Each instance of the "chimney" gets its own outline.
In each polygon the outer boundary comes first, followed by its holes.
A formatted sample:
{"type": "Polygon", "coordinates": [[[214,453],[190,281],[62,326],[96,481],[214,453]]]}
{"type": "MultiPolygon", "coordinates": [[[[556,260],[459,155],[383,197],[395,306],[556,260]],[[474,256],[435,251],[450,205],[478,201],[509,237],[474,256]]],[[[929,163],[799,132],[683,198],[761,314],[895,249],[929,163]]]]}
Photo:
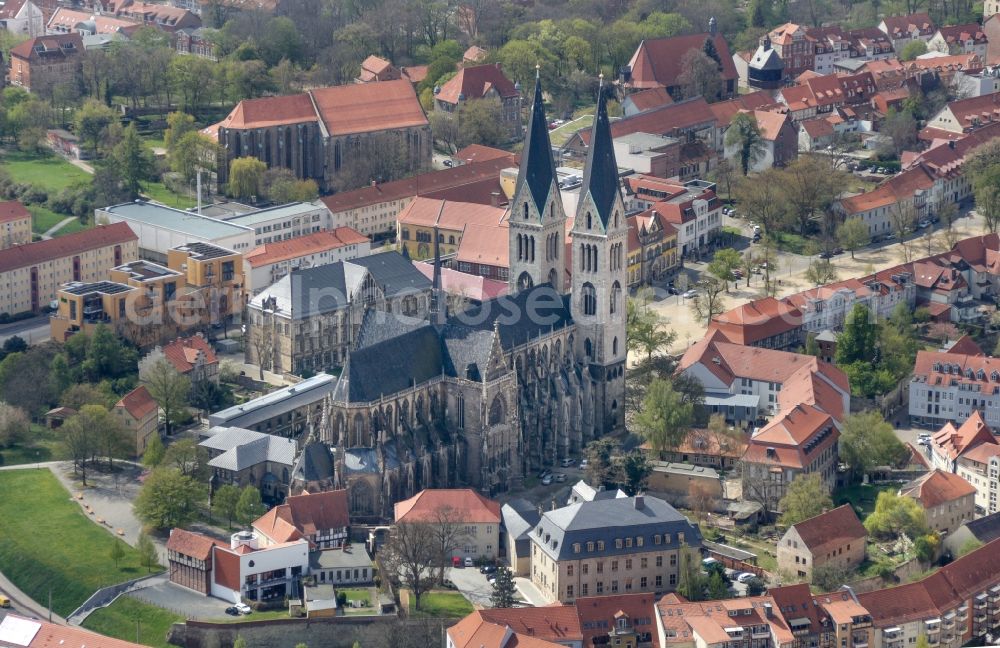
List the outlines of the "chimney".
{"type": "Polygon", "coordinates": [[[948,143],[949,148],[953,150],[955,149],[955,141],[953,140],[949,140],[948,143]]]}
{"type": "Polygon", "coordinates": [[[372,187],[376,187],[377,185],[377,184],[376,180],[372,179],[370,182],[370,186],[372,187]]]}
{"type": "Polygon", "coordinates": [[[637,510],[644,510],[644,496],[641,494],[637,494],[634,498],[634,508],[637,510]]]}
{"type": "Polygon", "coordinates": [[[499,207],[500,199],[500,191],[492,191],[490,195],[490,202],[491,206],[495,207],[499,207]]]}

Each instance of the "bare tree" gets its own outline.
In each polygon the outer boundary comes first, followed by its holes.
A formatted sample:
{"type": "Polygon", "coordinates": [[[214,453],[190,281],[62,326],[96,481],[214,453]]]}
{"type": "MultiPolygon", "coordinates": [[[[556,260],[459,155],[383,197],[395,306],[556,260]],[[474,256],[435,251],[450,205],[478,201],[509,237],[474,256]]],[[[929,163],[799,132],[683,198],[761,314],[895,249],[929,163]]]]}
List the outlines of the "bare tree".
{"type": "Polygon", "coordinates": [[[398,578],[413,594],[416,609],[420,609],[421,596],[430,588],[433,582],[432,570],[437,563],[440,554],[433,527],[429,524],[403,522],[395,526],[388,542],[383,549],[382,559],[388,574],[398,578]]]}
{"type": "Polygon", "coordinates": [[[445,567],[449,564],[452,555],[472,537],[468,527],[463,523],[458,512],[452,506],[444,506],[436,511],[432,529],[437,551],[438,583],[443,585],[445,567]]]}
{"type": "Polygon", "coordinates": [[[724,284],[714,277],[707,277],[696,283],[697,294],[691,300],[691,308],[696,317],[706,322],[706,326],[711,323],[711,318],[724,312],[724,284]]]}
{"type": "Polygon", "coordinates": [[[258,366],[259,370],[259,379],[263,382],[265,369],[270,370],[272,367],[274,347],[273,346],[273,330],[263,321],[258,325],[251,323],[250,328],[250,343],[255,355],[253,359],[258,366]]]}
{"type": "Polygon", "coordinates": [[[909,263],[912,259],[912,249],[906,240],[906,236],[912,229],[914,225],[916,216],[916,211],[911,201],[900,201],[893,204],[890,208],[889,215],[892,228],[899,241],[905,263],[909,263]]]}
{"type": "Polygon", "coordinates": [[[708,484],[695,481],[689,483],[688,496],[688,505],[700,520],[704,520],[705,516],[713,511],[716,504],[716,497],[712,490],[708,484]]]}
{"type": "Polygon", "coordinates": [[[766,467],[741,461],[739,465],[742,485],[742,500],[759,503],[762,507],[762,516],[765,521],[770,520],[773,512],[777,509],[777,505],[780,500],[781,494],[778,484],[770,479],[770,475],[766,467]]]}
{"type": "Polygon", "coordinates": [[[820,286],[831,282],[837,279],[837,272],[830,259],[817,259],[810,264],[806,271],[806,277],[813,285],[820,286]]]}

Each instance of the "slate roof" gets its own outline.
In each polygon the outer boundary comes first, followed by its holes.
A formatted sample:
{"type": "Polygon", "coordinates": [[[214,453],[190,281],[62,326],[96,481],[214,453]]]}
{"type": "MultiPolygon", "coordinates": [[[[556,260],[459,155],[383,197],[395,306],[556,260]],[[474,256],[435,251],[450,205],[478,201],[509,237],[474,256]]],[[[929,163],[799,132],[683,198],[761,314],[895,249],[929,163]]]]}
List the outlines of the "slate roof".
{"type": "Polygon", "coordinates": [[[309,442],[301,451],[292,474],[294,479],[308,482],[319,481],[330,478],[334,475],[334,459],[330,448],[321,442],[309,442]]]}
{"type": "Polygon", "coordinates": [[[514,193],[516,196],[522,191],[522,187],[527,183],[527,189],[535,203],[538,213],[542,215],[546,200],[551,189],[556,175],[548,129],[548,125],[544,111],[540,78],[536,78],[533,103],[521,156],[522,163],[519,170],[514,193]]]}
{"type": "Polygon", "coordinates": [[[523,498],[517,498],[502,505],[501,510],[501,515],[504,527],[508,535],[516,540],[527,538],[529,532],[541,519],[541,514],[535,504],[523,498]]]}
{"type": "Polygon", "coordinates": [[[222,452],[218,456],[209,461],[209,465],[216,468],[237,472],[261,463],[269,462],[292,466],[294,462],[296,451],[296,444],[294,440],[239,428],[216,428],[214,434],[199,444],[202,447],[222,452]]]}
{"type": "MultiPolygon", "coordinates": [[[[606,105],[606,92],[603,85],[599,92],[597,116],[593,123],[587,157],[581,195],[590,194],[604,228],[607,229],[611,216],[616,204],[616,199],[620,199],[620,192],[617,166],[606,105]]],[[[582,199],[578,204],[582,207],[585,203],[582,199]]]]}
{"type": "Polygon", "coordinates": [[[341,402],[371,402],[379,399],[382,395],[397,393],[415,384],[420,384],[445,374],[452,375],[450,362],[438,333],[430,323],[420,327],[350,353],[345,363],[333,395],[334,400],[341,402]]]}
{"type": "Polygon", "coordinates": [[[383,310],[369,309],[364,313],[355,345],[355,349],[360,349],[371,346],[417,329],[427,325],[426,320],[407,316],[397,313],[387,313],[383,310]]]}
{"type": "Polygon", "coordinates": [[[971,534],[981,542],[986,544],[1000,538],[1000,513],[994,513],[987,516],[966,522],[964,526],[968,529],[971,534]]]}
{"type": "Polygon", "coordinates": [[[493,329],[495,324],[499,330],[501,346],[506,350],[524,344],[553,330],[559,330],[574,323],[568,297],[544,283],[512,296],[507,295],[481,304],[449,318],[448,325],[481,330],[493,329]]]}
{"type": "Polygon", "coordinates": [[[668,503],[655,497],[644,496],[641,508],[637,506],[636,497],[604,499],[574,504],[544,513],[540,522],[531,532],[531,539],[554,561],[584,557],[589,558],[627,554],[640,549],[635,546],[617,548],[616,539],[628,537],[644,537],[644,546],[655,547],[653,535],[666,534],[660,546],[664,549],[679,548],[681,542],[677,534],[684,533],[684,543],[693,547],[701,546],[701,531],[668,503]],[[581,552],[575,555],[573,546],[576,542],[581,545],[581,552]],[[595,542],[595,551],[587,551],[587,542],[595,542]],[[602,552],[598,547],[599,540],[605,544],[602,552]]]}

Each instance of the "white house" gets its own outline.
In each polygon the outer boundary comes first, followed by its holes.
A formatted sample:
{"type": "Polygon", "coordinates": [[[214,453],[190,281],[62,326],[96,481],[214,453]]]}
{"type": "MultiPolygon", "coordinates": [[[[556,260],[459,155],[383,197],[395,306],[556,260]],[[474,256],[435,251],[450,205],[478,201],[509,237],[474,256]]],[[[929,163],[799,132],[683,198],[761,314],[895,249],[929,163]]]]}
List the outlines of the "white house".
{"type": "Polygon", "coordinates": [[[245,255],[246,291],[250,296],[254,296],[295,270],[320,266],[367,256],[371,253],[370,239],[350,227],[340,227],[335,229],[320,231],[284,240],[263,243],[245,255]]]}
{"type": "Polygon", "coordinates": [[[0,27],[6,30],[12,34],[23,35],[29,38],[45,34],[45,19],[42,10],[30,0],[7,0],[0,8],[0,27]]]}
{"type": "Polygon", "coordinates": [[[263,601],[279,600],[297,595],[299,578],[309,572],[309,544],[305,539],[260,548],[256,534],[242,530],[231,537],[230,547],[216,546],[214,552],[214,566],[211,584],[211,595],[229,602],[237,603],[244,599],[250,601],[263,601]]]}

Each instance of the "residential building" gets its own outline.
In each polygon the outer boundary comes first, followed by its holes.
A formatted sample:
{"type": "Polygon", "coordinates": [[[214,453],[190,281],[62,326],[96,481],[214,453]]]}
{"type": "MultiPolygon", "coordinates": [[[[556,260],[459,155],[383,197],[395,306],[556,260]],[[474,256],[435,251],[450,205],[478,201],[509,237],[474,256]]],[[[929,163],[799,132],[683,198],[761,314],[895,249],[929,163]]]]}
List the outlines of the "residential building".
{"type": "Polygon", "coordinates": [[[242,531],[233,534],[229,547],[216,545],[213,549],[213,564],[211,586],[211,595],[231,603],[246,601],[255,602],[280,602],[299,595],[301,577],[309,572],[309,545],[304,539],[260,548],[258,537],[253,532],[242,531]]]}
{"type": "Polygon", "coordinates": [[[0,249],[4,249],[27,244],[32,242],[32,215],[19,201],[0,202],[0,249]]]}
{"type": "Polygon", "coordinates": [[[59,291],[63,284],[74,281],[91,282],[103,280],[111,267],[138,259],[138,243],[136,235],[125,225],[106,225],[63,236],[0,250],[0,313],[39,312],[56,300],[59,291]]]}
{"type": "MultiPolygon", "coordinates": [[[[512,648],[527,646],[531,648],[559,648],[565,644],[536,636],[533,632],[517,632],[512,628],[519,624],[512,624],[505,619],[494,621],[489,618],[495,614],[506,610],[484,610],[475,611],[456,624],[446,629],[445,648],[512,648]]],[[[572,614],[575,629],[577,629],[576,636],[580,636],[578,631],[579,623],[572,614]]],[[[564,633],[555,622],[556,632],[564,633]]]]}
{"type": "Polygon", "coordinates": [[[1000,513],[992,512],[987,515],[966,522],[953,531],[948,536],[944,538],[943,547],[954,555],[960,555],[967,551],[968,546],[989,544],[1000,537],[1000,513]]]}
{"type": "Polygon", "coordinates": [[[409,318],[423,318],[429,310],[431,282],[402,255],[395,251],[293,271],[260,293],[248,303],[246,360],[273,372],[298,374],[339,366],[346,360],[348,351],[355,343],[365,313],[371,309],[409,318]]]}
{"type": "Polygon", "coordinates": [[[139,361],[140,374],[146,371],[161,359],[166,360],[178,374],[187,377],[192,385],[205,381],[218,384],[219,362],[214,350],[210,344],[201,333],[186,337],[179,337],[162,346],[157,346],[139,361]]]}
{"type": "Polygon", "coordinates": [[[428,524],[434,526],[446,525],[463,527],[458,541],[461,545],[453,548],[452,558],[466,558],[496,560],[500,552],[500,533],[501,513],[500,504],[483,496],[471,489],[425,489],[412,497],[394,504],[394,520],[396,524],[428,524]]]}
{"type": "MultiPolygon", "coordinates": [[[[319,200],[312,202],[297,202],[261,209],[240,210],[236,213],[229,215],[220,215],[219,218],[230,223],[254,228],[254,246],[260,245],[333,229],[333,224],[330,212],[319,200]]],[[[225,210],[226,204],[217,206],[225,210]]]]}
{"type": "Polygon", "coordinates": [[[621,104],[624,116],[628,117],[649,110],[673,103],[673,99],[664,87],[655,87],[626,95],[621,104]]]}
{"type": "Polygon", "coordinates": [[[813,152],[823,150],[832,145],[835,139],[836,131],[834,125],[828,118],[815,118],[799,121],[798,146],[800,152],[813,152]]]}
{"type": "Polygon", "coordinates": [[[264,243],[243,256],[247,273],[246,292],[251,298],[293,271],[347,261],[369,255],[371,251],[370,239],[349,227],[339,227],[332,230],[326,230],[278,241],[264,243]]]}
{"type": "Polygon", "coordinates": [[[986,356],[936,351],[918,351],[913,373],[909,385],[909,414],[913,422],[936,427],[951,422],[964,425],[964,421],[972,417],[994,426],[1000,424],[1000,395],[994,393],[994,386],[1000,382],[1000,360],[986,356]]]}
{"type": "Polygon", "coordinates": [[[62,625],[40,620],[36,617],[28,618],[12,612],[7,612],[0,624],[0,644],[22,648],[44,648],[48,646],[87,646],[91,648],[144,648],[140,644],[109,637],[72,625],[62,625]]]}
{"type": "MultiPolygon", "coordinates": [[[[459,241],[457,250],[450,264],[452,268],[442,268],[442,287],[449,295],[456,294],[455,287],[460,291],[468,290],[467,297],[480,301],[506,294],[510,265],[510,252],[508,220],[506,215],[498,222],[477,223],[472,221],[466,224],[459,241]],[[460,274],[482,278],[479,280],[471,279],[465,280],[460,274]],[[466,282],[474,282],[479,285],[468,286],[466,282]],[[450,272],[453,268],[456,272],[450,272]]],[[[416,264],[420,267],[429,264],[416,264]]]]}
{"type": "Polygon", "coordinates": [[[0,9],[0,29],[4,29],[11,34],[27,36],[31,38],[45,34],[45,17],[41,8],[30,0],[8,0],[0,9]]]}
{"type": "Polygon", "coordinates": [[[956,474],[975,488],[975,495],[974,502],[976,515],[991,515],[998,510],[997,492],[1000,487],[1000,444],[980,443],[962,453],[957,459],[956,474]]]}
{"type": "Polygon", "coordinates": [[[984,18],[989,18],[998,13],[1000,13],[1000,3],[996,0],[987,0],[984,3],[984,18]]]}
{"type": "Polygon", "coordinates": [[[212,427],[207,432],[208,437],[198,444],[208,452],[209,458],[208,466],[212,469],[212,489],[228,483],[241,488],[252,486],[259,488],[263,502],[274,504],[283,502],[288,494],[291,473],[296,457],[296,442],[292,439],[239,428],[228,428],[212,427]]]}
{"type": "Polygon", "coordinates": [[[389,61],[374,55],[370,55],[361,63],[359,76],[355,81],[359,83],[364,83],[384,81],[397,80],[401,78],[401,72],[389,61]]]}
{"type": "MultiPolygon", "coordinates": [[[[933,467],[951,473],[956,473],[959,458],[977,446],[984,444],[992,446],[998,444],[991,429],[984,420],[979,410],[974,410],[958,428],[952,422],[946,422],[940,430],[932,435],[930,445],[931,462],[933,467]]],[[[994,450],[991,446],[987,451],[994,450]]]]}
{"type": "Polygon", "coordinates": [[[531,547],[530,531],[538,524],[541,516],[540,507],[523,498],[517,498],[504,504],[501,508],[501,542],[505,544],[507,562],[514,576],[527,577],[530,573],[531,547]]]}
{"type": "Polygon", "coordinates": [[[215,42],[212,37],[216,30],[203,27],[187,28],[178,29],[174,35],[174,49],[178,54],[195,56],[214,61],[218,59],[215,42]]]}
{"type": "Polygon", "coordinates": [[[121,18],[134,21],[141,25],[155,28],[170,33],[174,33],[182,29],[193,29],[201,27],[201,19],[193,13],[183,8],[163,4],[146,2],[139,0],[126,0],[115,5],[115,15],[121,18]]]}
{"type": "Polygon", "coordinates": [[[499,104],[501,122],[511,139],[519,138],[522,132],[520,87],[508,79],[501,69],[499,63],[461,67],[456,74],[439,88],[435,88],[434,103],[435,110],[451,113],[459,112],[464,102],[472,100],[485,100],[494,101],[499,104]]]}
{"type": "Polygon", "coordinates": [[[38,36],[29,39],[11,48],[10,57],[9,83],[13,86],[21,87],[30,92],[47,96],[57,87],[74,83],[79,73],[84,49],[81,36],[77,34],[63,34],[50,36],[38,36]]]}
{"type": "Polygon", "coordinates": [[[112,13],[96,13],[64,6],[57,6],[48,19],[46,26],[46,32],[52,35],[76,33],[85,38],[84,45],[87,37],[103,36],[128,37],[135,33],[141,26],[137,21],[117,17],[112,13]]]}
{"type": "Polygon", "coordinates": [[[791,295],[783,300],[798,309],[802,316],[802,328],[807,333],[816,333],[826,330],[840,330],[855,305],[860,304],[879,317],[888,317],[900,302],[912,306],[916,301],[917,290],[912,273],[912,267],[903,265],[894,267],[866,277],[839,281],[791,295]]]}
{"type": "Polygon", "coordinates": [[[924,510],[929,528],[944,537],[966,522],[971,521],[975,514],[975,500],[976,488],[959,475],[935,469],[899,488],[899,495],[909,497],[919,503],[924,510]]]}
{"type": "Polygon", "coordinates": [[[317,420],[322,411],[322,402],[332,393],[335,381],[333,377],[324,372],[290,386],[277,389],[247,402],[208,415],[209,427],[237,427],[292,438],[300,436],[306,429],[306,421],[317,420]]]}
{"type": "Polygon", "coordinates": [[[342,548],[323,551],[311,551],[310,556],[310,573],[318,584],[330,584],[341,587],[345,586],[368,585],[372,584],[376,575],[376,569],[375,564],[363,546],[355,547],[348,545],[342,548]]]}
{"type": "Polygon", "coordinates": [[[117,402],[112,410],[127,432],[134,438],[135,448],[134,456],[142,457],[153,435],[159,433],[159,410],[158,405],[151,395],[145,385],[140,385],[126,394],[117,402]]]}
{"type": "MultiPolygon", "coordinates": [[[[663,461],[690,465],[721,470],[730,470],[736,467],[746,450],[747,442],[730,437],[723,437],[703,428],[695,428],[688,432],[683,441],[675,448],[661,452],[658,458],[663,461]]],[[[648,455],[649,451],[648,444],[643,444],[642,448],[648,455]]]]}
{"type": "Polygon", "coordinates": [[[838,206],[845,219],[856,219],[867,225],[870,237],[879,239],[890,234],[898,235],[900,224],[906,224],[910,221],[918,221],[927,215],[933,204],[931,197],[935,181],[932,173],[923,166],[917,166],[894,176],[871,191],[840,199],[838,206]]]}
{"type": "Polygon", "coordinates": [[[778,570],[800,578],[811,579],[815,569],[827,564],[851,572],[866,559],[867,532],[849,503],[792,525],[778,542],[777,551],[778,570]]]}
{"type": "MultiPolygon", "coordinates": [[[[761,110],[751,111],[754,120],[761,134],[763,147],[761,154],[750,166],[751,171],[760,171],[777,166],[782,167],[797,158],[798,146],[798,131],[787,114],[777,112],[761,110]]],[[[739,167],[737,158],[738,153],[737,146],[725,146],[724,156],[739,167]]]]}
{"type": "Polygon", "coordinates": [[[209,129],[226,152],[226,158],[219,166],[219,183],[228,182],[229,162],[236,158],[251,155],[266,163],[269,168],[287,168],[301,179],[314,179],[324,191],[351,189],[371,182],[368,157],[392,155],[402,162],[404,173],[411,173],[429,165],[431,154],[430,128],[411,83],[401,79],[376,83],[366,83],[314,89],[298,94],[245,100],[240,102],[226,118],[209,129]]]}
{"type": "Polygon", "coordinates": [[[869,72],[861,72],[856,74],[842,75],[833,74],[806,76],[798,84],[781,89],[778,93],[780,99],[787,107],[789,117],[796,123],[828,114],[840,108],[870,105],[871,99],[877,92],[874,76],[869,72]]]}
{"type": "Polygon", "coordinates": [[[532,532],[531,581],[548,601],[573,602],[577,597],[606,594],[671,591],[677,586],[679,554],[683,546],[700,549],[701,534],[699,529],[667,503],[654,497],[638,495],[633,497],[595,500],[576,504],[545,512],[532,532]]]}
{"type": "Polygon", "coordinates": [[[722,86],[718,97],[705,97],[710,101],[731,98],[737,94],[738,77],[728,45],[722,35],[717,32],[715,18],[709,20],[710,33],[701,33],[654,39],[647,39],[642,41],[626,67],[623,76],[624,87],[629,91],[636,91],[662,87],[676,100],[685,95],[681,78],[682,68],[681,63],[686,53],[693,49],[700,51],[704,48],[706,41],[710,41],[718,55],[722,86]]]}
{"type": "Polygon", "coordinates": [[[509,195],[503,191],[500,176],[504,169],[517,166],[517,157],[505,152],[503,156],[465,163],[449,168],[424,173],[404,179],[387,182],[375,182],[362,188],[339,192],[321,199],[331,213],[333,226],[348,226],[376,240],[393,236],[396,232],[396,221],[398,216],[414,197],[419,196],[490,205],[499,200],[498,204],[507,202],[509,195]]]}
{"type": "Polygon", "coordinates": [[[951,101],[936,114],[929,118],[926,125],[927,129],[933,129],[958,134],[970,132],[996,122],[1000,117],[1000,94],[993,93],[981,96],[971,97],[951,101]]]}
{"type": "Polygon", "coordinates": [[[927,44],[929,51],[934,51],[946,54],[976,54],[982,62],[987,60],[987,53],[988,39],[981,26],[977,23],[969,23],[959,25],[941,26],[927,44]]]}
{"type": "Polygon", "coordinates": [[[979,97],[1000,92],[1000,67],[987,65],[982,70],[956,71],[953,78],[955,91],[958,96],[971,97],[979,97]]]}
{"type": "Polygon", "coordinates": [[[249,252],[254,246],[255,236],[253,228],[216,219],[150,202],[139,200],[95,209],[95,221],[101,223],[126,223],[139,239],[139,254],[142,258],[161,264],[168,264],[168,251],[187,244],[202,243],[226,249],[238,254],[249,252]]]}
{"type": "Polygon", "coordinates": [[[315,493],[304,492],[297,495],[289,495],[282,504],[277,505],[252,523],[252,527],[259,537],[262,546],[285,543],[303,538],[307,540],[311,548],[316,550],[341,549],[350,542],[349,530],[350,526],[347,492],[342,489],[315,493]]]}
{"type": "Polygon", "coordinates": [[[914,40],[920,40],[928,44],[938,31],[934,23],[927,13],[915,13],[910,15],[900,16],[886,16],[877,27],[891,39],[893,47],[896,52],[901,52],[905,45],[914,40]]]}
{"type": "Polygon", "coordinates": [[[676,138],[638,132],[625,135],[614,140],[616,159],[621,166],[634,172],[664,178],[674,178],[680,176],[681,141],[676,138]]]}
{"type": "Polygon", "coordinates": [[[722,204],[716,196],[714,183],[697,180],[681,183],[640,175],[626,178],[624,185],[625,195],[630,210],[643,210],[636,218],[648,223],[655,216],[665,225],[669,224],[676,230],[679,258],[694,257],[715,240],[722,226],[722,204]]]}
{"type": "Polygon", "coordinates": [[[680,247],[678,243],[678,229],[670,223],[655,209],[650,209],[641,213],[628,217],[629,232],[627,254],[628,285],[630,289],[669,277],[680,267],[680,247]]]}
{"type": "Polygon", "coordinates": [[[873,631],[873,625],[872,616],[868,609],[861,603],[857,594],[849,588],[844,588],[838,591],[818,597],[823,610],[829,617],[833,633],[834,645],[850,648],[864,648],[872,643],[877,632],[873,631]]]}
{"type": "MultiPolygon", "coordinates": [[[[461,246],[466,228],[471,225],[486,228],[485,235],[504,241],[509,238],[507,231],[508,209],[495,206],[421,197],[417,196],[397,216],[397,239],[405,250],[409,258],[416,260],[432,258],[437,249],[442,257],[455,255],[461,246]],[[438,245],[433,245],[436,234],[438,245]]],[[[460,271],[469,271],[460,267],[460,271]]]]}
{"type": "Polygon", "coordinates": [[[709,325],[708,331],[719,330],[727,341],[740,345],[782,350],[797,349],[804,341],[801,312],[794,306],[784,301],[780,301],[772,297],[766,297],[749,302],[713,317],[709,325]]]}

